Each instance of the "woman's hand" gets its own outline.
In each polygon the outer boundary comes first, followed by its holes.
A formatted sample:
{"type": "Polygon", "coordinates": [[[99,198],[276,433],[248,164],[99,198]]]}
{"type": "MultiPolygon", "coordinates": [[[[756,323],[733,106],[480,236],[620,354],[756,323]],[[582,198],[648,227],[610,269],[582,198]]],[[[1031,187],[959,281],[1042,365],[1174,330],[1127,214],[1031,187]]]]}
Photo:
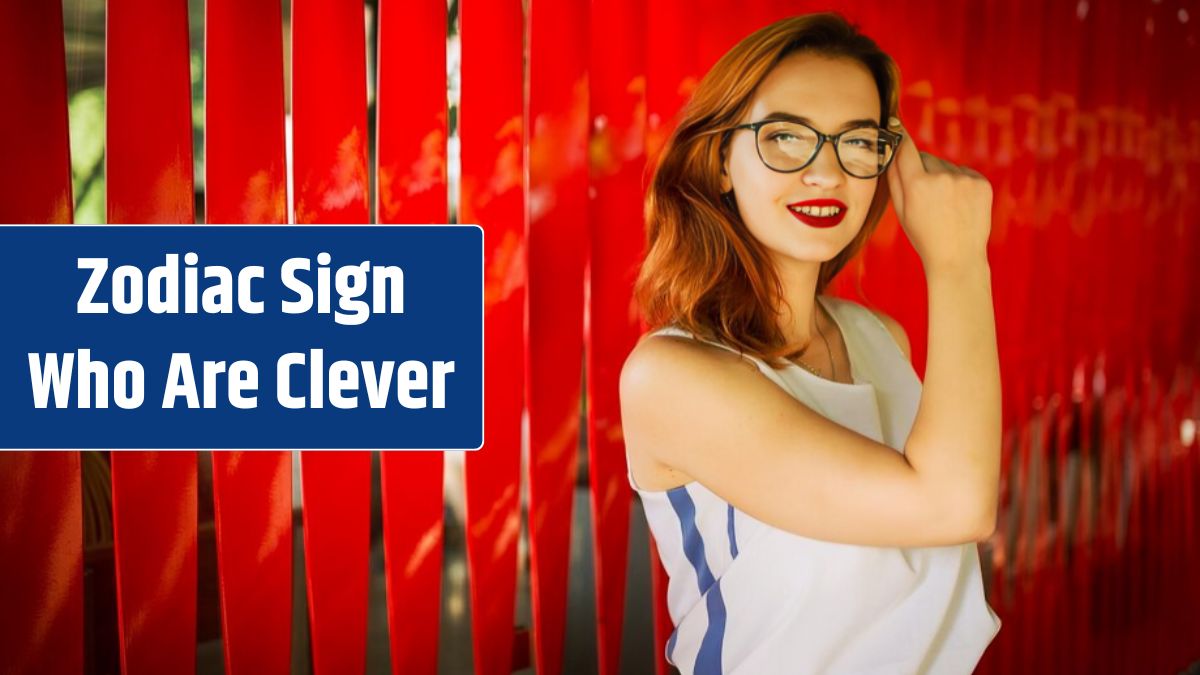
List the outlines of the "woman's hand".
{"type": "Polygon", "coordinates": [[[901,225],[921,259],[927,272],[933,267],[962,265],[986,260],[986,247],[991,227],[992,187],[984,176],[970,168],[958,166],[931,154],[919,151],[910,135],[894,116],[891,120],[891,129],[904,135],[887,175],[893,205],[901,225]]]}

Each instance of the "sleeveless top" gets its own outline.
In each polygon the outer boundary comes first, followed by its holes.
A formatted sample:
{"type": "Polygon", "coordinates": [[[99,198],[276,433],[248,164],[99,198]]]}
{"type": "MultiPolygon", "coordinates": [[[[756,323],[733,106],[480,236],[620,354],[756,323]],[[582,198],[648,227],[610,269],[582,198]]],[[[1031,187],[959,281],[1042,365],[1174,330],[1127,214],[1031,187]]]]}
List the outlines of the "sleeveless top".
{"type": "MultiPolygon", "coordinates": [[[[863,675],[934,674],[957,675],[971,672],[1002,623],[985,600],[977,544],[903,548],[860,546],[806,538],[755,520],[695,481],[664,491],[639,489],[629,471],[629,483],[641,497],[648,524],[669,579],[667,601],[674,629],[666,646],[666,659],[686,674],[853,673],[863,675]]],[[[747,355],[766,377],[823,416],[902,452],[916,413],[922,384],[887,328],[870,310],[850,300],[818,297],[840,329],[850,357],[853,384],[825,380],[796,365],[776,371],[760,359],[747,355]]],[[[653,333],[696,337],[670,325],[653,333]]]]}

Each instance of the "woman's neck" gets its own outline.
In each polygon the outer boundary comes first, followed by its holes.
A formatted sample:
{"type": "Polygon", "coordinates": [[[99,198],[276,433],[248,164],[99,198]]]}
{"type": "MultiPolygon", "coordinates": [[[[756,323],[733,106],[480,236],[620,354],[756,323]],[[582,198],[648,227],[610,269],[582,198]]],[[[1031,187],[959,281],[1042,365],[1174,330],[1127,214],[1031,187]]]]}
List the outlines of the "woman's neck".
{"type": "Polygon", "coordinates": [[[811,344],[812,339],[818,336],[820,331],[825,330],[826,320],[816,305],[816,290],[820,269],[820,263],[791,261],[791,264],[777,266],[783,289],[783,294],[779,317],[779,325],[789,344],[811,344]]]}

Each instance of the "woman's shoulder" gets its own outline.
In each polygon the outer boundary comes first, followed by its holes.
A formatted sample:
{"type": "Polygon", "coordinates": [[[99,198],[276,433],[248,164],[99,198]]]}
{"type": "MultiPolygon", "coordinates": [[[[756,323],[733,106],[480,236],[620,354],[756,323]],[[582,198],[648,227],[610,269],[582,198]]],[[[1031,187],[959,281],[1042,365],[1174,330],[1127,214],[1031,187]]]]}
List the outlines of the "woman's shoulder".
{"type": "Polygon", "coordinates": [[[643,335],[627,357],[621,373],[622,386],[626,385],[626,380],[639,381],[643,380],[660,385],[665,383],[660,376],[679,369],[690,371],[735,367],[742,364],[756,370],[755,365],[733,349],[714,341],[703,339],[689,331],[674,325],[668,325],[643,335]]]}
{"type": "MultiPolygon", "coordinates": [[[[729,405],[720,394],[725,383],[742,381],[741,368],[758,369],[749,360],[722,346],[701,339],[682,329],[659,329],[643,335],[626,359],[619,377],[619,394],[622,428],[631,479],[640,491],[662,491],[693,481],[689,475],[659,459],[657,441],[647,440],[652,437],[660,440],[671,435],[667,432],[661,433],[664,406],[701,411],[716,405],[729,405]],[[646,436],[646,430],[656,430],[653,436],[646,436]]],[[[709,415],[699,412],[703,419],[709,415]]]]}

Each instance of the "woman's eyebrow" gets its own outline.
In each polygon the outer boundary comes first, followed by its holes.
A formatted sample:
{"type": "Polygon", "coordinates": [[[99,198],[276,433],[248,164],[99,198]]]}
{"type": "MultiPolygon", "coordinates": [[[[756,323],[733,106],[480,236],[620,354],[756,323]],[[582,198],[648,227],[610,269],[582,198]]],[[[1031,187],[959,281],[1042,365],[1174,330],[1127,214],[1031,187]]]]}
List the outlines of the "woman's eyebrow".
{"type": "MultiPolygon", "coordinates": [[[[803,116],[799,116],[784,112],[772,112],[763,118],[763,120],[774,120],[795,122],[805,124],[809,126],[815,126],[811,120],[803,116]]],[[[878,121],[870,118],[865,118],[847,121],[838,129],[841,130],[863,125],[878,125],[878,121]]]]}

